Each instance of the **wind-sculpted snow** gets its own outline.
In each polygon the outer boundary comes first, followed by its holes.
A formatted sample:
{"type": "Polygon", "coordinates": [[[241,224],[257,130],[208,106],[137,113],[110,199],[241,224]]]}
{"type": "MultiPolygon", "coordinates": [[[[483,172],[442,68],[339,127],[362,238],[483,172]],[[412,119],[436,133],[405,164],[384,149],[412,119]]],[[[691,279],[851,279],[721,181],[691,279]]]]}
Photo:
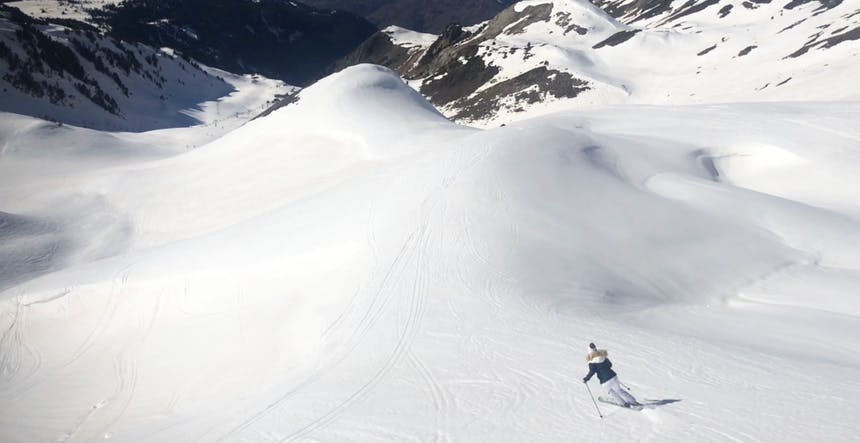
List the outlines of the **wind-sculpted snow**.
{"type": "Polygon", "coordinates": [[[860,321],[855,296],[860,273],[856,167],[860,166],[859,105],[851,103],[724,105],[685,107],[612,107],[560,113],[484,131],[450,124],[390,70],[362,64],[340,72],[300,92],[298,100],[191,152],[157,160],[134,157],[67,180],[61,190],[31,177],[0,178],[2,225],[19,237],[43,227],[25,213],[55,214],[57,197],[95,195],[129,225],[125,250],[102,259],[78,256],[33,278],[22,276],[0,295],[0,430],[4,441],[423,441],[741,441],[850,440],[857,432],[860,321]],[[604,406],[602,422],[582,385],[586,344],[591,341],[608,348],[615,368],[637,397],[663,404],[638,412],[604,406]]]}

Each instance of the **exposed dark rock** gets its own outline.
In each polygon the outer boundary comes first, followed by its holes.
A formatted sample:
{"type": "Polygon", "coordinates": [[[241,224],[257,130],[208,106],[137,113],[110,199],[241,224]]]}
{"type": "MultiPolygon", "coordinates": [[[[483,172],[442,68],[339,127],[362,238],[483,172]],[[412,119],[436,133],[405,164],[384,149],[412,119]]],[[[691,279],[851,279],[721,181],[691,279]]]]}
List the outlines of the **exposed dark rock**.
{"type": "MultiPolygon", "coordinates": [[[[502,33],[513,34],[522,32],[531,24],[550,21],[553,5],[547,3],[525,7],[519,13],[513,6],[506,9],[472,34],[456,24],[449,25],[430,47],[423,53],[396,47],[386,36],[376,35],[364,43],[339,66],[344,66],[360,62],[370,62],[384,65],[394,69],[407,79],[424,79],[420,91],[437,106],[450,106],[463,112],[479,101],[464,101],[498,74],[499,68],[486,63],[478,54],[482,43],[497,37],[502,33]]],[[[516,48],[506,48],[500,55],[504,58],[522,53],[523,60],[533,57],[531,44],[521,51],[516,48]]],[[[569,30],[584,34],[587,30],[570,22],[570,15],[559,14],[555,17],[569,30]]],[[[552,75],[554,89],[561,91],[565,89],[560,86],[570,74],[552,75]]],[[[526,76],[521,76],[503,83],[509,87],[534,76],[534,72],[526,76]]],[[[483,92],[478,94],[480,103],[486,103],[488,96],[483,92]]],[[[495,85],[488,89],[497,92],[503,91],[504,87],[495,85]]],[[[490,45],[485,49],[491,52],[497,51],[490,45]]],[[[525,103],[524,98],[520,96],[519,101],[525,103]]]]}
{"type": "Polygon", "coordinates": [[[791,29],[801,24],[807,20],[808,19],[804,18],[780,30],[777,34],[778,34],[791,29]]]}
{"type": "Polygon", "coordinates": [[[825,49],[835,46],[846,41],[851,41],[860,39],[860,26],[850,31],[822,40],[818,40],[820,33],[815,35],[812,40],[796,51],[787,57],[795,58],[807,53],[811,48],[818,47],[825,49]]]}
{"type": "Polygon", "coordinates": [[[457,59],[452,59],[437,75],[442,77],[432,77],[423,83],[420,92],[429,98],[435,105],[442,106],[471,94],[495,76],[499,71],[498,67],[492,66],[487,66],[481,58],[475,56],[477,52],[477,46],[470,46],[465,53],[457,53],[465,56],[466,64],[462,63],[457,59]]]}
{"type": "Polygon", "coordinates": [[[752,45],[745,48],[738,53],[739,58],[740,57],[748,55],[753,49],[757,48],[757,45],[752,45]]]}
{"type": "Polygon", "coordinates": [[[564,35],[567,35],[569,32],[574,31],[578,34],[581,35],[586,35],[588,31],[586,28],[579,26],[575,24],[572,24],[565,28],[564,35]]]}
{"type": "Polygon", "coordinates": [[[544,100],[549,96],[557,98],[572,98],[589,89],[588,82],[575,78],[569,73],[538,67],[511,79],[499,83],[478,93],[471,97],[458,101],[454,106],[462,110],[453,117],[459,120],[480,120],[491,116],[499,110],[502,101],[509,97],[513,97],[513,105],[515,110],[522,105],[536,103],[544,100]]]}
{"type": "MultiPolygon", "coordinates": [[[[414,66],[405,66],[403,70],[398,71],[403,77],[411,79],[442,75],[452,69],[456,69],[462,64],[459,60],[463,58],[469,59],[477,53],[477,43],[471,43],[467,45],[457,45],[473,35],[465,31],[458,25],[449,25],[445,32],[427,49],[414,66]]],[[[389,66],[395,69],[397,66],[389,66]]]]}
{"type": "Polygon", "coordinates": [[[588,31],[587,29],[574,23],[573,23],[570,12],[557,12],[556,15],[556,24],[564,29],[564,35],[567,35],[569,32],[574,31],[580,35],[586,35],[588,31]]]}
{"type": "Polygon", "coordinates": [[[654,17],[662,14],[671,10],[672,0],[637,0],[633,2],[629,2],[626,0],[590,0],[596,5],[614,17],[621,19],[627,23],[632,23],[654,17]]]}
{"type": "Polygon", "coordinates": [[[729,4],[718,10],[719,18],[723,18],[727,16],[731,11],[732,10],[734,5],[730,4],[729,4]]]}
{"type": "Polygon", "coordinates": [[[419,68],[420,73],[416,72],[417,76],[426,71],[433,71],[433,61],[445,50],[452,47],[459,42],[471,36],[469,32],[463,30],[461,26],[457,24],[450,24],[445,30],[428,49],[419,61],[419,65],[429,67],[426,69],[419,68]]]}
{"type": "Polygon", "coordinates": [[[284,107],[291,105],[300,101],[300,97],[299,92],[295,93],[277,97],[275,103],[261,113],[252,118],[252,120],[268,116],[275,111],[284,107]]]}
{"type": "Polygon", "coordinates": [[[830,9],[837,6],[841,4],[843,0],[793,0],[785,5],[783,9],[793,9],[800,6],[813,2],[817,2],[821,5],[819,9],[830,9]]]}
{"type": "Polygon", "coordinates": [[[490,21],[480,34],[480,40],[487,40],[492,39],[504,32],[511,34],[515,34],[522,33],[527,26],[539,22],[549,22],[552,9],[552,3],[545,3],[526,7],[518,13],[514,7],[509,7],[500,13],[490,21]],[[508,28],[514,24],[515,26],[508,28]]]}
{"type": "Polygon", "coordinates": [[[697,52],[697,56],[702,56],[710,52],[716,48],[717,46],[716,44],[703,50],[698,53],[697,52]]]}
{"type": "Polygon", "coordinates": [[[616,46],[620,44],[625,42],[630,39],[636,34],[642,30],[640,29],[636,29],[634,30],[630,30],[620,31],[612,35],[606,39],[600,42],[593,46],[593,49],[599,49],[605,46],[616,46]]]}
{"type": "Polygon", "coordinates": [[[775,87],[777,87],[787,83],[792,79],[792,77],[788,77],[790,78],[787,78],[781,82],[775,85],[775,87]]]}
{"type": "Polygon", "coordinates": [[[679,19],[694,13],[699,12],[711,6],[719,4],[721,0],[706,0],[700,3],[696,3],[696,0],[690,0],[675,12],[661,22],[665,24],[679,19]]]}

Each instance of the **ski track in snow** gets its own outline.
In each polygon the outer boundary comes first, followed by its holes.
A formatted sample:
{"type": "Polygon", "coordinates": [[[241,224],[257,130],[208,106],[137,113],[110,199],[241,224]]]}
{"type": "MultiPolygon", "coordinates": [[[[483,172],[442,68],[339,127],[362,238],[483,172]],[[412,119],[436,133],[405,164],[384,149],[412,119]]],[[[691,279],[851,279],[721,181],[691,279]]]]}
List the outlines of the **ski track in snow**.
{"type": "MultiPolygon", "coordinates": [[[[461,170],[443,180],[441,186],[430,194],[420,205],[421,210],[419,226],[409,234],[400,251],[382,277],[379,288],[348,341],[354,344],[343,352],[343,358],[355,351],[355,347],[378,321],[390,303],[393,295],[392,286],[404,278],[403,273],[414,265],[415,271],[411,278],[413,283],[407,317],[389,358],[382,365],[366,382],[334,408],[296,431],[277,440],[283,442],[294,441],[333,422],[349,407],[366,396],[406,355],[421,320],[426,297],[424,283],[428,277],[424,255],[431,237],[428,231],[429,224],[434,218],[434,212],[445,192],[457,178],[463,170],[469,169],[487,155],[488,149],[473,160],[465,163],[461,170]]],[[[277,406],[291,396],[292,391],[287,393],[278,400],[244,422],[237,428],[218,440],[230,437],[236,432],[249,428],[265,414],[277,414],[277,406]]],[[[313,382],[333,368],[316,372],[313,382]]],[[[421,370],[420,362],[414,357],[410,360],[421,370]]],[[[421,376],[431,377],[427,372],[421,376]]],[[[342,314],[336,322],[341,322],[342,314]]]]}

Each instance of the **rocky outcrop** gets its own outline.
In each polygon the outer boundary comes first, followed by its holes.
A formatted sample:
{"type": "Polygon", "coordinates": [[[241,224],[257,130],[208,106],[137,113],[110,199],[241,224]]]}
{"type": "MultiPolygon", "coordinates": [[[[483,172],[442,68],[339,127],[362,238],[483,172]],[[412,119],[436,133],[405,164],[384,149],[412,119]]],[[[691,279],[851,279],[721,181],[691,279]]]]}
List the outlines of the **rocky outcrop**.
{"type": "Polygon", "coordinates": [[[468,122],[484,120],[501,111],[523,112],[527,105],[544,102],[551,98],[559,99],[576,97],[581,93],[589,89],[588,82],[574,77],[569,73],[542,67],[538,67],[511,79],[506,80],[465,98],[456,103],[455,107],[461,110],[452,117],[456,120],[468,122]]]}
{"type": "Polygon", "coordinates": [[[465,122],[488,121],[500,112],[515,112],[542,101],[573,98],[591,88],[591,84],[572,73],[546,65],[549,61],[536,59],[532,44],[508,45],[505,38],[525,34],[532,25],[548,26],[560,35],[584,36],[593,31],[592,27],[580,22],[582,15],[559,7],[553,1],[541,4],[509,7],[484,24],[467,28],[454,24],[447,26],[434,42],[417,55],[397,46],[384,32],[376,34],[345,59],[343,65],[362,63],[381,64],[396,70],[401,76],[417,83],[420,92],[453,119],[465,122]],[[504,73],[498,61],[510,58],[523,61],[522,71],[504,73]]]}
{"type": "Polygon", "coordinates": [[[628,30],[620,31],[612,35],[608,38],[598,43],[593,46],[594,49],[599,49],[606,46],[616,46],[628,40],[642,30],[635,29],[637,30],[628,30]]]}
{"type": "Polygon", "coordinates": [[[434,74],[424,82],[420,89],[421,93],[427,97],[437,106],[444,106],[468,96],[490,80],[499,72],[499,68],[485,63],[483,59],[476,56],[478,50],[477,46],[469,46],[455,53],[459,57],[463,57],[464,63],[458,58],[449,59],[447,63],[442,64],[434,74]]]}
{"type": "Polygon", "coordinates": [[[860,26],[849,31],[837,34],[827,38],[822,38],[820,33],[812,36],[812,38],[802,47],[788,56],[790,58],[795,58],[807,53],[810,50],[817,47],[826,49],[840,44],[846,42],[851,41],[860,40],[860,26]]]}

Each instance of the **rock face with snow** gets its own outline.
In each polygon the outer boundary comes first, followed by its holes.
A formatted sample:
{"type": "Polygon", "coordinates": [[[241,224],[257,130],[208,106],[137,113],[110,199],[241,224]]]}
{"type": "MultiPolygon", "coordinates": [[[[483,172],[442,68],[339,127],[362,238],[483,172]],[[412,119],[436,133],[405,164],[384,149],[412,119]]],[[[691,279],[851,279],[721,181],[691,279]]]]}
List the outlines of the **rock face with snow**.
{"type": "Polygon", "coordinates": [[[172,51],[167,52],[143,45],[125,42],[104,35],[84,24],[65,22],[69,27],[29,17],[14,8],[0,5],[0,84],[3,94],[0,110],[36,116],[56,121],[94,128],[117,130],[141,130],[190,124],[195,119],[179,112],[201,102],[223,96],[232,90],[231,86],[216,75],[208,72],[195,62],[172,51]]]}
{"type": "Polygon", "coordinates": [[[124,41],[142,43],[155,47],[169,47],[209,66],[240,74],[259,74],[301,86],[326,74],[331,64],[350,52],[378,28],[368,21],[350,13],[310,7],[301,2],[277,0],[171,0],[163,1],[141,0],[88,0],[84,2],[67,2],[63,0],[18,0],[10,3],[29,15],[63,24],[88,24],[99,28],[113,37],[124,41]]]}
{"type": "Polygon", "coordinates": [[[742,2],[709,0],[693,1],[589,2],[585,0],[530,0],[515,4],[487,22],[470,27],[449,26],[432,45],[423,45],[420,55],[392,58],[378,55],[398,53],[398,45],[383,32],[349,58],[350,62],[372,61],[396,68],[449,116],[458,121],[481,125],[510,121],[525,109],[547,112],[573,106],[619,103],[695,103],[715,101],[750,101],[860,98],[860,84],[845,81],[858,76],[857,59],[860,48],[860,9],[848,2],[742,2]],[[832,84],[849,85],[832,89],[832,84]]]}
{"type": "Polygon", "coordinates": [[[112,36],[124,40],[141,42],[157,47],[169,47],[179,50],[202,63],[236,73],[256,73],[283,80],[291,84],[302,85],[319,78],[328,66],[351,51],[378,29],[365,19],[343,12],[316,9],[297,2],[277,0],[169,0],[165,1],[127,0],[119,5],[104,7],[97,21],[109,29],[112,36]]]}

